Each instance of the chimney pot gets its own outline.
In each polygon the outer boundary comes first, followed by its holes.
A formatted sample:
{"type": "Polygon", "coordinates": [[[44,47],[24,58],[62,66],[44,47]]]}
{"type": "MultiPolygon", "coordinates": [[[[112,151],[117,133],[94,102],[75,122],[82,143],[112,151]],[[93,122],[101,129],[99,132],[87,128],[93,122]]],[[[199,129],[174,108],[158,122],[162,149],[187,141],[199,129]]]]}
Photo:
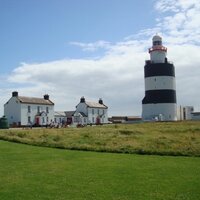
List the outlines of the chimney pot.
{"type": "Polygon", "coordinates": [[[18,93],[19,92],[16,91],[12,92],[12,97],[18,97],[18,93]]]}
{"type": "Polygon", "coordinates": [[[44,97],[45,100],[49,100],[49,95],[47,94],[45,94],[44,97]]]}
{"type": "Polygon", "coordinates": [[[80,102],[81,103],[85,103],[85,98],[84,97],[85,96],[81,97],[80,102]]]}
{"type": "Polygon", "coordinates": [[[99,104],[103,104],[103,101],[100,97],[99,102],[99,104]]]}

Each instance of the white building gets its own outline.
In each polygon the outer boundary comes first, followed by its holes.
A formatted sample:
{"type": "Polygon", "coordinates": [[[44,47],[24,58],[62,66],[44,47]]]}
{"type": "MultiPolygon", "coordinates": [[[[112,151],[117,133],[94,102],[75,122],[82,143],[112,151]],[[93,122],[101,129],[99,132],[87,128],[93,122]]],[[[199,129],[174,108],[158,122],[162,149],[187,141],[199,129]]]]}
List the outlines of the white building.
{"type": "Polygon", "coordinates": [[[150,56],[150,60],[147,60],[144,67],[145,87],[145,96],[142,101],[142,119],[145,120],[176,121],[177,119],[177,115],[176,94],[175,71],[173,64],[168,62],[166,56],[167,48],[162,45],[162,39],[159,35],[155,35],[152,40],[152,46],[149,50],[150,56]]]}
{"type": "Polygon", "coordinates": [[[76,110],[74,114],[73,115],[73,123],[76,124],[83,124],[81,125],[88,124],[103,124],[108,123],[108,113],[107,115],[108,108],[103,102],[102,98],[101,100],[100,98],[98,102],[91,102],[85,101],[85,99],[83,96],[80,100],[80,103],[76,106],[76,110]]]}
{"type": "Polygon", "coordinates": [[[26,126],[32,124],[32,125],[43,126],[49,124],[53,121],[54,121],[54,103],[49,99],[49,95],[44,95],[44,98],[27,97],[18,95],[18,92],[13,92],[11,97],[8,101],[8,102],[4,104],[4,114],[7,118],[8,119],[8,123],[12,126],[26,126]]]}
{"type": "Polygon", "coordinates": [[[194,111],[194,107],[192,106],[180,106],[178,107],[177,108],[177,119],[180,120],[192,120],[192,114],[194,111]]]}

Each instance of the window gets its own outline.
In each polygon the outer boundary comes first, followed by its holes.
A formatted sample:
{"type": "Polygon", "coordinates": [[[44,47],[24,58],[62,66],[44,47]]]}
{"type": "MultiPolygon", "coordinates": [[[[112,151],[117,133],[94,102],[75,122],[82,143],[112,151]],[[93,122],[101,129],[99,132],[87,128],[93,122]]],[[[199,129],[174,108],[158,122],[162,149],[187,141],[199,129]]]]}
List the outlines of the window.
{"type": "Polygon", "coordinates": [[[55,118],[54,117],[54,122],[57,123],[57,119],[55,118]]]}
{"type": "Polygon", "coordinates": [[[93,116],[92,119],[93,124],[95,121],[93,116]]]}
{"type": "Polygon", "coordinates": [[[37,112],[40,113],[40,106],[37,106],[37,112]]]}
{"type": "Polygon", "coordinates": [[[153,45],[162,45],[161,41],[155,41],[154,40],[153,45]]]}
{"type": "Polygon", "coordinates": [[[46,113],[49,113],[49,107],[46,107],[46,113]]]}
{"type": "Polygon", "coordinates": [[[98,116],[100,114],[100,110],[98,108],[98,116]]]}
{"type": "Polygon", "coordinates": [[[28,116],[28,121],[29,125],[31,122],[31,118],[32,117],[28,116]]]}
{"type": "Polygon", "coordinates": [[[78,116],[74,116],[74,121],[75,123],[79,123],[80,119],[80,117],[78,116]]]}
{"type": "Polygon", "coordinates": [[[92,113],[94,116],[94,109],[92,109],[92,113]]]}
{"type": "Polygon", "coordinates": [[[106,111],[102,110],[103,111],[103,115],[106,113],[104,112],[106,111]]]}
{"type": "Polygon", "coordinates": [[[28,106],[28,113],[31,113],[31,106],[28,106]]]}
{"type": "Polygon", "coordinates": [[[47,124],[49,122],[49,118],[47,117],[46,121],[47,119],[47,124]]]}

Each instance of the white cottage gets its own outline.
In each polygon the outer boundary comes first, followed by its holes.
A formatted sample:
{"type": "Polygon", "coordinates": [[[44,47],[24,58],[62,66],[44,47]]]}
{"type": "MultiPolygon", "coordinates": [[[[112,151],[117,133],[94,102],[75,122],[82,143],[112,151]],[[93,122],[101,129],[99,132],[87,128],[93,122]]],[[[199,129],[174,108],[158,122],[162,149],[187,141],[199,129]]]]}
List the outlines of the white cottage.
{"type": "Polygon", "coordinates": [[[102,98],[101,100],[100,98],[98,102],[91,102],[85,101],[85,99],[83,96],[80,100],[80,103],[76,106],[76,110],[74,114],[73,115],[73,123],[76,124],[103,124],[108,123],[108,113],[107,115],[108,108],[103,102],[102,98]]]}
{"type": "Polygon", "coordinates": [[[44,126],[51,123],[54,119],[54,103],[49,99],[49,95],[44,95],[44,98],[26,97],[17,95],[19,94],[16,91],[12,93],[12,97],[8,100],[8,102],[4,104],[4,114],[7,118],[8,119],[8,123],[12,126],[26,126],[31,124],[33,125],[40,126],[44,126]]]}

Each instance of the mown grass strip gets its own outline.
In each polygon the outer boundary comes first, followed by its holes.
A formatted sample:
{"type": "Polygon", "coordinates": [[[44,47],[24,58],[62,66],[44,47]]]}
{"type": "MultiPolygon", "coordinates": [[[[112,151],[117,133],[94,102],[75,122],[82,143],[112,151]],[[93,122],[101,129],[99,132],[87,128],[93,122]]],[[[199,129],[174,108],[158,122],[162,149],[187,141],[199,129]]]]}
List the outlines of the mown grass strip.
{"type": "Polygon", "coordinates": [[[135,199],[140,200],[200,200],[200,166],[200,158],[194,157],[148,156],[143,155],[127,154],[101,153],[77,151],[60,150],[51,148],[45,148],[13,143],[0,140],[0,200],[42,200],[46,199],[51,200],[63,200],[67,199],[74,200],[129,200],[135,199]]]}

